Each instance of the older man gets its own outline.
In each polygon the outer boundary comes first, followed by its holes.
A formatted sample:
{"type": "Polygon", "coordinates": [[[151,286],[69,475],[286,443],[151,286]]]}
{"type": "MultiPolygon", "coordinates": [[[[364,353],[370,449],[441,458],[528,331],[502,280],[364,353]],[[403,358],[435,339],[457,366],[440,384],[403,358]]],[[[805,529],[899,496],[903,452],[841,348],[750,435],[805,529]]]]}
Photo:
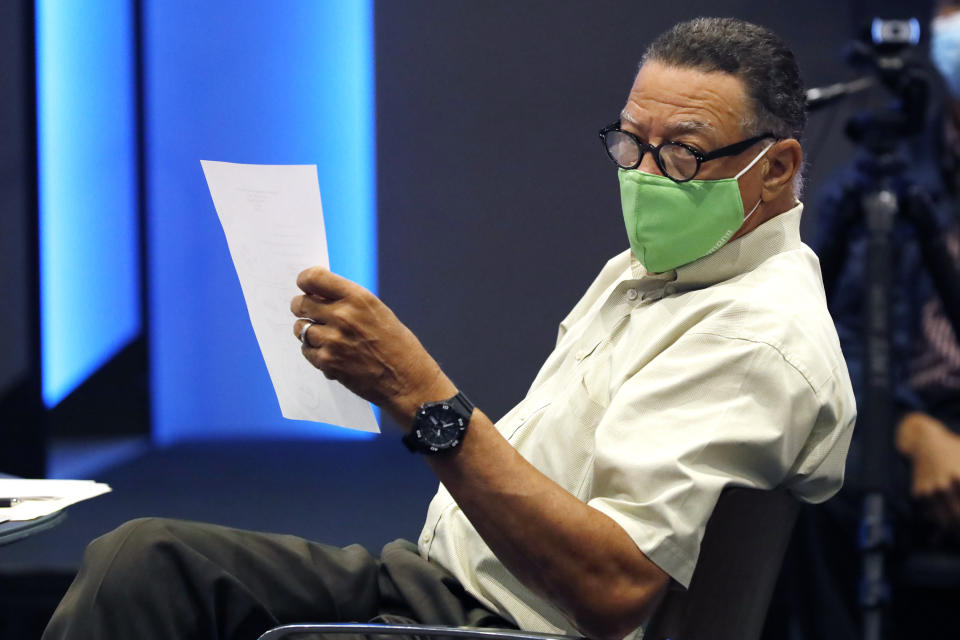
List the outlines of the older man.
{"type": "Polygon", "coordinates": [[[796,200],[805,100],[795,60],[783,42],[762,28],[734,20],[703,19],[677,25],[650,45],[618,122],[600,132],[609,155],[618,164],[623,213],[631,249],[611,259],[560,327],[559,339],[523,401],[495,424],[457,389],[411,332],[378,299],[353,283],[320,268],[308,269],[298,279],[304,294],[291,301],[304,356],[327,375],[385,409],[400,425],[411,425],[403,442],[422,454],[443,484],[431,504],[418,547],[400,541],[387,546],[378,560],[357,548],[337,549],[301,540],[163,520],[134,521],[92,543],[80,573],[51,622],[45,637],[249,637],[276,622],[300,619],[363,620],[388,614],[434,623],[511,625],[538,630],[577,630],[594,638],[620,638],[640,630],[670,580],[689,584],[704,527],[724,486],[788,487],[802,500],[823,501],[839,488],[855,410],[849,380],[825,302],[816,258],[799,240],[800,205],[796,200]]]}

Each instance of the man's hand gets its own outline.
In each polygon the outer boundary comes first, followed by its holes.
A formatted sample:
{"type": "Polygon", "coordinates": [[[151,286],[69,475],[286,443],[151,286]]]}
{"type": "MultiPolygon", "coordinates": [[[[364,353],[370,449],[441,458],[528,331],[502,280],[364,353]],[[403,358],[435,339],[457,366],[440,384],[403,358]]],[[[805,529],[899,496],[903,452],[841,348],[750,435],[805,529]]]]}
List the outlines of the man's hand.
{"type": "Polygon", "coordinates": [[[896,445],[899,452],[911,460],[913,468],[913,478],[912,493],[934,522],[944,528],[951,535],[960,535],[960,437],[950,431],[943,423],[929,415],[919,412],[912,412],[903,417],[897,428],[896,445]]]}
{"type": "Polygon", "coordinates": [[[293,332],[298,338],[308,323],[313,322],[303,336],[302,354],[328,378],[338,381],[356,394],[388,411],[401,427],[409,426],[418,407],[425,402],[446,399],[456,394],[456,388],[413,334],[382,301],[362,287],[321,267],[314,267],[299,273],[297,284],[304,294],[292,298],[290,309],[299,319],[294,323],[293,332]]]}

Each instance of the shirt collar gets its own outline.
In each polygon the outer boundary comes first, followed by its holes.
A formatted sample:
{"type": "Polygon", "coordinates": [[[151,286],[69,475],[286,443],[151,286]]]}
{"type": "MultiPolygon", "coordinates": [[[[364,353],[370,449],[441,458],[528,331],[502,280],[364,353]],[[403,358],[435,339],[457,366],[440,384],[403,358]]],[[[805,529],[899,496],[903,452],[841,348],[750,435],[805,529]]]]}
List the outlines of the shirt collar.
{"type": "Polygon", "coordinates": [[[670,282],[676,291],[699,289],[721,282],[750,271],[772,256],[801,246],[800,223],[803,206],[799,201],[793,208],[765,222],[752,231],[728,243],[712,254],[668,272],[653,274],[648,273],[634,255],[630,252],[631,272],[634,277],[650,285],[670,282]]]}

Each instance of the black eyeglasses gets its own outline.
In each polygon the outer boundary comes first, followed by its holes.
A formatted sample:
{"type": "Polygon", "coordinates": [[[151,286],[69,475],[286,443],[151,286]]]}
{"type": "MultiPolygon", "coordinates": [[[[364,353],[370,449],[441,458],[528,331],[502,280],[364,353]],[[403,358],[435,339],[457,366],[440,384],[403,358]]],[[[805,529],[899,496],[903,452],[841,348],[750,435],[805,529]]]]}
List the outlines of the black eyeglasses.
{"type": "Polygon", "coordinates": [[[681,142],[667,141],[655,146],[641,141],[634,135],[621,129],[619,120],[600,130],[599,135],[605,150],[612,161],[623,169],[636,169],[640,165],[645,154],[650,151],[663,175],[678,183],[689,181],[696,176],[704,162],[719,158],[737,155],[763,139],[777,137],[770,133],[755,136],[710,152],[704,153],[681,142]]]}

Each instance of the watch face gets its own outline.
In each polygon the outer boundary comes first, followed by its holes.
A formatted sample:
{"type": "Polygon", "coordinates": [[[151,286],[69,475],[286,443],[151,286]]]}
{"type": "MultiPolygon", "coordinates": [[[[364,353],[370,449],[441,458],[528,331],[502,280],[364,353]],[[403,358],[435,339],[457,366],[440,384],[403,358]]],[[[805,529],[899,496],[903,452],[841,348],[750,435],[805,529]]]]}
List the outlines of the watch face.
{"type": "Polygon", "coordinates": [[[418,429],[421,440],[430,447],[438,450],[452,447],[458,443],[465,426],[464,421],[449,405],[440,405],[421,412],[418,429]]]}

